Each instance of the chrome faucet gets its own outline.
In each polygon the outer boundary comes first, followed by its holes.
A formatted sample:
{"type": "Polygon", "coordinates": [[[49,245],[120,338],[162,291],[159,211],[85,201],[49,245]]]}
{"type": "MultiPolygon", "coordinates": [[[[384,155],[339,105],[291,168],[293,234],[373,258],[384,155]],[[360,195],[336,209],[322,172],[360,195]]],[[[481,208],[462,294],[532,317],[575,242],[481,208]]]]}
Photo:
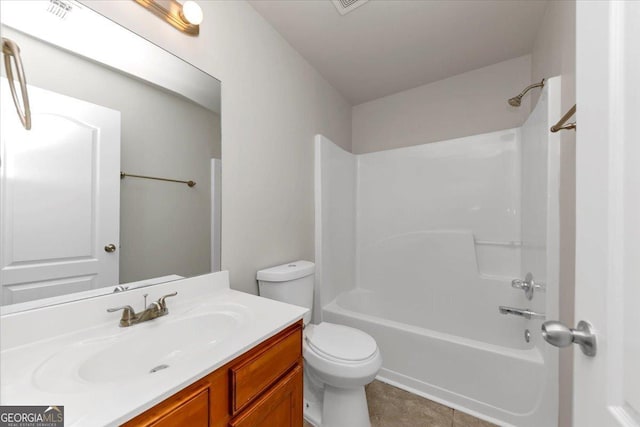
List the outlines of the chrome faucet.
{"type": "Polygon", "coordinates": [[[166,298],[178,295],[177,291],[163,296],[156,301],[151,303],[147,306],[146,301],[147,294],[144,295],[145,303],[145,307],[143,311],[137,314],[134,309],[129,305],[106,309],[109,313],[123,310],[123,313],[119,323],[120,327],[127,327],[154,319],[168,314],[169,312],[166,303],[166,298]]]}

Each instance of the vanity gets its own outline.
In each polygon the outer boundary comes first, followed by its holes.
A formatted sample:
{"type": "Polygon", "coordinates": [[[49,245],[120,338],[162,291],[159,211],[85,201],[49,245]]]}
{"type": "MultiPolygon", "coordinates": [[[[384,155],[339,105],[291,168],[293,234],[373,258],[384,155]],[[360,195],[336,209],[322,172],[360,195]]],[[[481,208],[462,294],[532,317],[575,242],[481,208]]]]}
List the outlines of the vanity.
{"type": "Polygon", "coordinates": [[[13,313],[5,311],[0,320],[1,345],[0,362],[0,405],[64,405],[65,426],[106,425],[147,426],[302,426],[302,318],[308,310],[229,289],[228,273],[223,271],[134,290],[13,313]],[[166,301],[168,315],[128,327],[119,326],[121,312],[107,312],[109,308],[130,305],[135,309],[141,307],[145,296],[153,301],[176,290],[179,294],[166,301]]]}

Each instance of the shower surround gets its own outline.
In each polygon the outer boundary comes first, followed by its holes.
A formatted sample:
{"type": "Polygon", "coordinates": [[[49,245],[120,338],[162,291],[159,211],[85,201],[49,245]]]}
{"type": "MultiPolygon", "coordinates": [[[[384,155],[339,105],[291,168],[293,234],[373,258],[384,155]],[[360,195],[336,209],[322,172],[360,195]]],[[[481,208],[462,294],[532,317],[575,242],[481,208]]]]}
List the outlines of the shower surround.
{"type": "Polygon", "coordinates": [[[316,311],[326,321],[344,324],[364,330],[376,339],[384,357],[379,379],[498,424],[525,427],[557,425],[558,349],[545,344],[539,332],[542,321],[499,314],[498,305],[530,309],[545,314],[548,319],[558,319],[558,215],[559,137],[549,132],[550,123],[560,112],[560,78],[548,79],[537,105],[523,127],[423,145],[359,155],[349,154],[320,135],[316,136],[316,311]],[[528,273],[545,286],[528,301],[523,291],[511,287],[511,280],[524,277],[528,273]]]}

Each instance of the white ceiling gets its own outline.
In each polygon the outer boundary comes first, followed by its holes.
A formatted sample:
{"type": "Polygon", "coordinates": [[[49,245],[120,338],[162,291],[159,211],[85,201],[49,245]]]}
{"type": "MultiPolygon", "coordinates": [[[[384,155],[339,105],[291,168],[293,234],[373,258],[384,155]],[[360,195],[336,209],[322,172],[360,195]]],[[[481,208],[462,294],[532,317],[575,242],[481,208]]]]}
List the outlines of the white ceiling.
{"type": "Polygon", "coordinates": [[[536,33],[543,17],[547,0],[372,0],[344,16],[339,14],[330,0],[249,0],[250,4],[338,90],[354,105],[519,56],[531,53],[536,33]]]}

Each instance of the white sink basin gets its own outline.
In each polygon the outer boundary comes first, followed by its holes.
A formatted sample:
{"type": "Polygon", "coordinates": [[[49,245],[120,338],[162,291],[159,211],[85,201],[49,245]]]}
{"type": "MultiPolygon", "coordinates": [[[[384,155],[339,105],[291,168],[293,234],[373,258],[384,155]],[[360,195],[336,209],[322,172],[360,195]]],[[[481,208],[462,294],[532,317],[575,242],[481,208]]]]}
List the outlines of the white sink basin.
{"type": "Polygon", "coordinates": [[[136,337],[132,336],[115,342],[107,348],[97,353],[83,361],[78,368],[78,374],[81,379],[91,382],[115,382],[153,373],[154,368],[169,369],[172,363],[176,363],[193,352],[222,341],[232,333],[239,323],[239,319],[227,313],[212,313],[174,320],[161,325],[161,328],[152,328],[146,332],[144,337],[136,337]]]}
{"type": "Polygon", "coordinates": [[[246,318],[241,306],[222,306],[210,311],[199,310],[195,313],[186,313],[180,317],[171,318],[171,313],[167,316],[127,328],[109,329],[110,334],[77,342],[59,351],[43,362],[33,373],[33,384],[42,390],[57,392],[77,392],[89,386],[94,385],[132,381],[167,370],[222,342],[236,331],[246,318]]]}

